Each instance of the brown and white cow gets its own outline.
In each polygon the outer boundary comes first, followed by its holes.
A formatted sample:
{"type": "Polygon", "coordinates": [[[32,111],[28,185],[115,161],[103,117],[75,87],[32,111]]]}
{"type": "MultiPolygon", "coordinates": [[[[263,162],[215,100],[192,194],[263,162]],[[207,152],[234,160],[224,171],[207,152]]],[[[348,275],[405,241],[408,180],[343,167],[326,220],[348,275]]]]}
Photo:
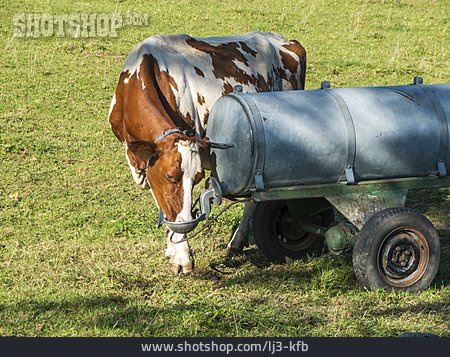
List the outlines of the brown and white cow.
{"type": "MultiPolygon", "coordinates": [[[[124,145],[127,160],[134,180],[143,188],[149,188],[158,206],[168,221],[191,221],[192,188],[205,176],[200,156],[205,145],[204,135],[211,107],[219,97],[232,91],[235,85],[242,85],[244,92],[304,89],[306,53],[298,41],[287,41],[277,34],[252,32],[247,34],[229,37],[195,38],[185,35],[167,35],[150,37],[132,49],[120,74],[119,81],[110,106],[109,121],[114,134],[124,145]]],[[[187,273],[194,269],[188,242],[177,243],[185,237],[180,234],[173,234],[169,230],[166,254],[171,260],[173,271],[187,273]]],[[[244,209],[244,217],[240,227],[230,243],[228,248],[242,248],[248,230],[249,214],[252,210],[250,205],[244,209]]]]}

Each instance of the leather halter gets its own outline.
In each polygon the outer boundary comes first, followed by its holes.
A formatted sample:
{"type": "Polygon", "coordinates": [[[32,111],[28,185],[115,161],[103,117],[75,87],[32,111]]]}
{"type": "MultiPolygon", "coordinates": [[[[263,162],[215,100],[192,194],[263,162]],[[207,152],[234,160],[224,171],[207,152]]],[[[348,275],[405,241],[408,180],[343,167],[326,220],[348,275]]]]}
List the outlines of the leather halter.
{"type": "MultiPolygon", "coordinates": [[[[162,132],[154,141],[154,143],[157,143],[161,141],[171,134],[179,133],[185,135],[186,135],[186,133],[177,128],[172,128],[162,132]]],[[[152,158],[153,157],[150,157],[145,168],[145,171],[147,171],[148,167],[152,165],[150,165],[152,158]]],[[[147,180],[148,184],[150,183],[147,180]]]]}
{"type": "MultiPolygon", "coordinates": [[[[168,136],[172,134],[178,133],[184,135],[188,137],[191,137],[195,135],[194,133],[189,133],[187,130],[183,131],[177,128],[172,128],[162,132],[154,141],[154,143],[156,143],[160,142],[166,138],[168,136]]],[[[145,169],[145,171],[147,170],[150,165],[152,158],[150,157],[145,169]]]]}
{"type": "Polygon", "coordinates": [[[162,141],[163,139],[169,135],[176,133],[180,133],[186,135],[184,132],[177,128],[171,128],[173,129],[169,129],[162,132],[162,134],[157,137],[154,141],[156,143],[162,141]]]}

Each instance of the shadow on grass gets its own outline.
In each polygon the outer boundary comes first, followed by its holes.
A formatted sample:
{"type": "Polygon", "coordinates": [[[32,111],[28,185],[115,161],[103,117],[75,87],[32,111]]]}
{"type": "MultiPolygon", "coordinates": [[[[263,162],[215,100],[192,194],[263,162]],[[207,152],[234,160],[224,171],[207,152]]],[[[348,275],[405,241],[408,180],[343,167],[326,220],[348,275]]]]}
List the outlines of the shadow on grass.
{"type": "Polygon", "coordinates": [[[286,289],[286,291],[301,290],[308,290],[312,292],[316,289],[329,289],[327,295],[335,295],[347,290],[359,289],[355,278],[352,273],[351,262],[351,256],[346,255],[326,257],[312,257],[286,264],[272,264],[254,247],[245,249],[241,255],[225,256],[211,263],[210,268],[221,276],[221,285],[229,286],[236,285],[241,285],[252,286],[256,290],[262,289],[263,290],[272,289],[275,291],[286,289]]]}
{"type": "Polygon", "coordinates": [[[60,301],[38,300],[22,300],[10,305],[0,305],[0,316],[18,317],[20,321],[3,318],[2,327],[11,330],[13,335],[40,336],[57,336],[63,333],[78,336],[103,336],[107,335],[122,336],[227,336],[244,335],[256,328],[258,336],[263,333],[269,315],[271,327],[277,327],[280,331],[287,330],[295,330],[305,334],[312,327],[324,323],[318,313],[313,316],[309,313],[301,312],[293,315],[289,309],[277,308],[271,308],[264,314],[255,311],[255,306],[264,304],[264,301],[252,301],[241,305],[237,311],[233,302],[219,306],[215,303],[207,300],[182,304],[174,304],[163,307],[143,303],[139,299],[131,298],[125,298],[115,295],[103,295],[105,296],[75,297],[68,298],[60,301]]]}
{"type": "MultiPolygon", "coordinates": [[[[437,205],[442,206],[448,211],[450,211],[450,203],[448,200],[448,189],[426,189],[422,190],[409,190],[406,206],[417,209],[421,212],[426,212],[436,207],[437,205]]],[[[445,223],[450,223],[449,221],[445,223]]]]}
{"type": "MultiPolygon", "coordinates": [[[[198,299],[188,295],[185,303],[170,303],[170,296],[160,296],[153,305],[152,283],[147,279],[111,271],[108,276],[123,293],[99,294],[63,297],[58,300],[50,298],[22,299],[0,306],[0,318],[4,330],[16,335],[49,336],[65,334],[83,336],[224,336],[265,335],[268,326],[279,333],[303,335],[326,334],[327,326],[333,321],[323,310],[312,307],[298,308],[303,305],[275,305],[270,301],[270,291],[277,293],[284,291],[291,293],[308,290],[325,304],[329,303],[331,298],[339,296],[346,292],[352,296],[347,307],[357,296],[364,298],[364,292],[360,290],[352,273],[351,263],[345,258],[314,258],[288,265],[270,265],[262,270],[259,265],[264,259],[255,249],[251,248],[233,261],[222,260],[223,266],[234,269],[236,273],[228,276],[206,269],[201,270],[186,279],[215,280],[224,288],[236,285],[254,287],[255,291],[262,291],[262,296],[234,299],[230,290],[230,299],[218,300],[206,298],[198,299]]],[[[417,301],[415,305],[401,306],[381,306],[356,322],[353,333],[357,335],[373,336],[378,334],[379,324],[374,322],[379,317],[390,317],[400,318],[405,314],[417,315],[428,314],[444,316],[449,310],[449,299],[427,303],[417,301]]],[[[437,284],[448,280],[448,272],[437,279],[437,284]]],[[[403,328],[398,327],[399,331],[390,329],[389,334],[398,335],[403,328]]],[[[447,250],[444,260],[449,258],[447,250]]]]}
{"type": "Polygon", "coordinates": [[[382,308],[378,310],[373,312],[373,316],[381,317],[392,316],[400,316],[404,314],[413,314],[415,315],[420,313],[425,315],[430,314],[435,314],[450,315],[450,299],[441,301],[431,302],[426,303],[422,302],[414,305],[410,305],[402,307],[394,307],[382,308]]]}
{"type": "MultiPolygon", "coordinates": [[[[336,256],[321,257],[322,263],[314,264],[306,264],[304,269],[300,268],[292,269],[290,264],[272,265],[257,249],[252,247],[244,250],[242,254],[238,255],[227,255],[220,261],[211,263],[210,267],[217,272],[214,274],[219,277],[229,275],[248,264],[258,269],[246,270],[241,274],[226,279],[226,284],[242,284],[247,282],[258,283],[266,285],[276,284],[277,281],[289,280],[294,281],[300,284],[307,284],[311,279],[315,279],[322,273],[324,269],[334,269],[339,270],[343,268],[354,277],[353,272],[349,272],[352,267],[352,259],[351,252],[336,256]],[[327,264],[323,263],[324,258],[330,260],[327,264]],[[271,266],[278,269],[265,269],[271,266]]],[[[439,269],[435,278],[431,285],[440,286],[446,286],[450,284],[450,229],[438,230],[441,238],[441,256],[439,269]]],[[[318,257],[312,257],[309,262],[313,261],[318,257]]],[[[335,277],[339,280],[343,277],[335,277]]],[[[357,289],[357,285],[355,285],[355,290],[357,289]]]]}
{"type": "Polygon", "coordinates": [[[440,244],[441,246],[441,250],[440,267],[437,274],[435,281],[436,284],[446,286],[450,285],[450,229],[438,230],[439,235],[441,238],[440,244]]]}

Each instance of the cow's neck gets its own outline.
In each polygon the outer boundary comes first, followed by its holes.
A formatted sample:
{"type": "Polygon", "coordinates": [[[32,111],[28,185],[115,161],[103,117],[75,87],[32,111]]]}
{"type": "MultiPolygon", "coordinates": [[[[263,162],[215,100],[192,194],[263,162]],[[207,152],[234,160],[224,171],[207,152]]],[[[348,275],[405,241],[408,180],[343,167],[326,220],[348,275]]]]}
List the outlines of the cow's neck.
{"type": "Polygon", "coordinates": [[[139,73],[141,82],[143,83],[143,87],[147,94],[147,98],[156,108],[168,123],[173,127],[179,128],[181,130],[189,130],[193,129],[192,123],[190,123],[191,117],[184,117],[178,112],[177,107],[176,99],[171,88],[170,80],[167,73],[160,70],[159,65],[155,58],[151,55],[147,55],[143,58],[139,73]]]}

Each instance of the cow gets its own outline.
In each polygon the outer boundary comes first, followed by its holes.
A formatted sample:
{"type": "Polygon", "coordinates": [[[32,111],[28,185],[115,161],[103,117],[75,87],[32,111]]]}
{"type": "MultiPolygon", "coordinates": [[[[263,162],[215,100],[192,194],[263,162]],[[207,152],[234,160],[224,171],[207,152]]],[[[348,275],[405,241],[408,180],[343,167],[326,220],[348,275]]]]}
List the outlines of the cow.
{"type": "MultiPolygon", "coordinates": [[[[136,184],[145,189],[149,189],[158,207],[168,221],[192,221],[192,189],[203,179],[207,165],[204,158],[209,145],[205,134],[210,108],[218,98],[233,91],[234,86],[241,85],[244,92],[291,90],[304,89],[306,64],[306,51],[297,40],[288,41],[276,33],[251,32],[246,34],[227,37],[196,38],[186,35],[161,35],[150,37],[132,49],[121,71],[116,89],[110,105],[109,120],[112,131],[124,146],[126,159],[136,184]]],[[[174,233],[167,229],[167,243],[166,256],[171,260],[171,270],[176,273],[182,272],[186,274],[192,272],[194,264],[190,248],[183,234],[174,233]]],[[[248,228],[254,204],[245,205],[243,219],[228,246],[229,250],[241,250],[247,243],[248,228]]]]}

